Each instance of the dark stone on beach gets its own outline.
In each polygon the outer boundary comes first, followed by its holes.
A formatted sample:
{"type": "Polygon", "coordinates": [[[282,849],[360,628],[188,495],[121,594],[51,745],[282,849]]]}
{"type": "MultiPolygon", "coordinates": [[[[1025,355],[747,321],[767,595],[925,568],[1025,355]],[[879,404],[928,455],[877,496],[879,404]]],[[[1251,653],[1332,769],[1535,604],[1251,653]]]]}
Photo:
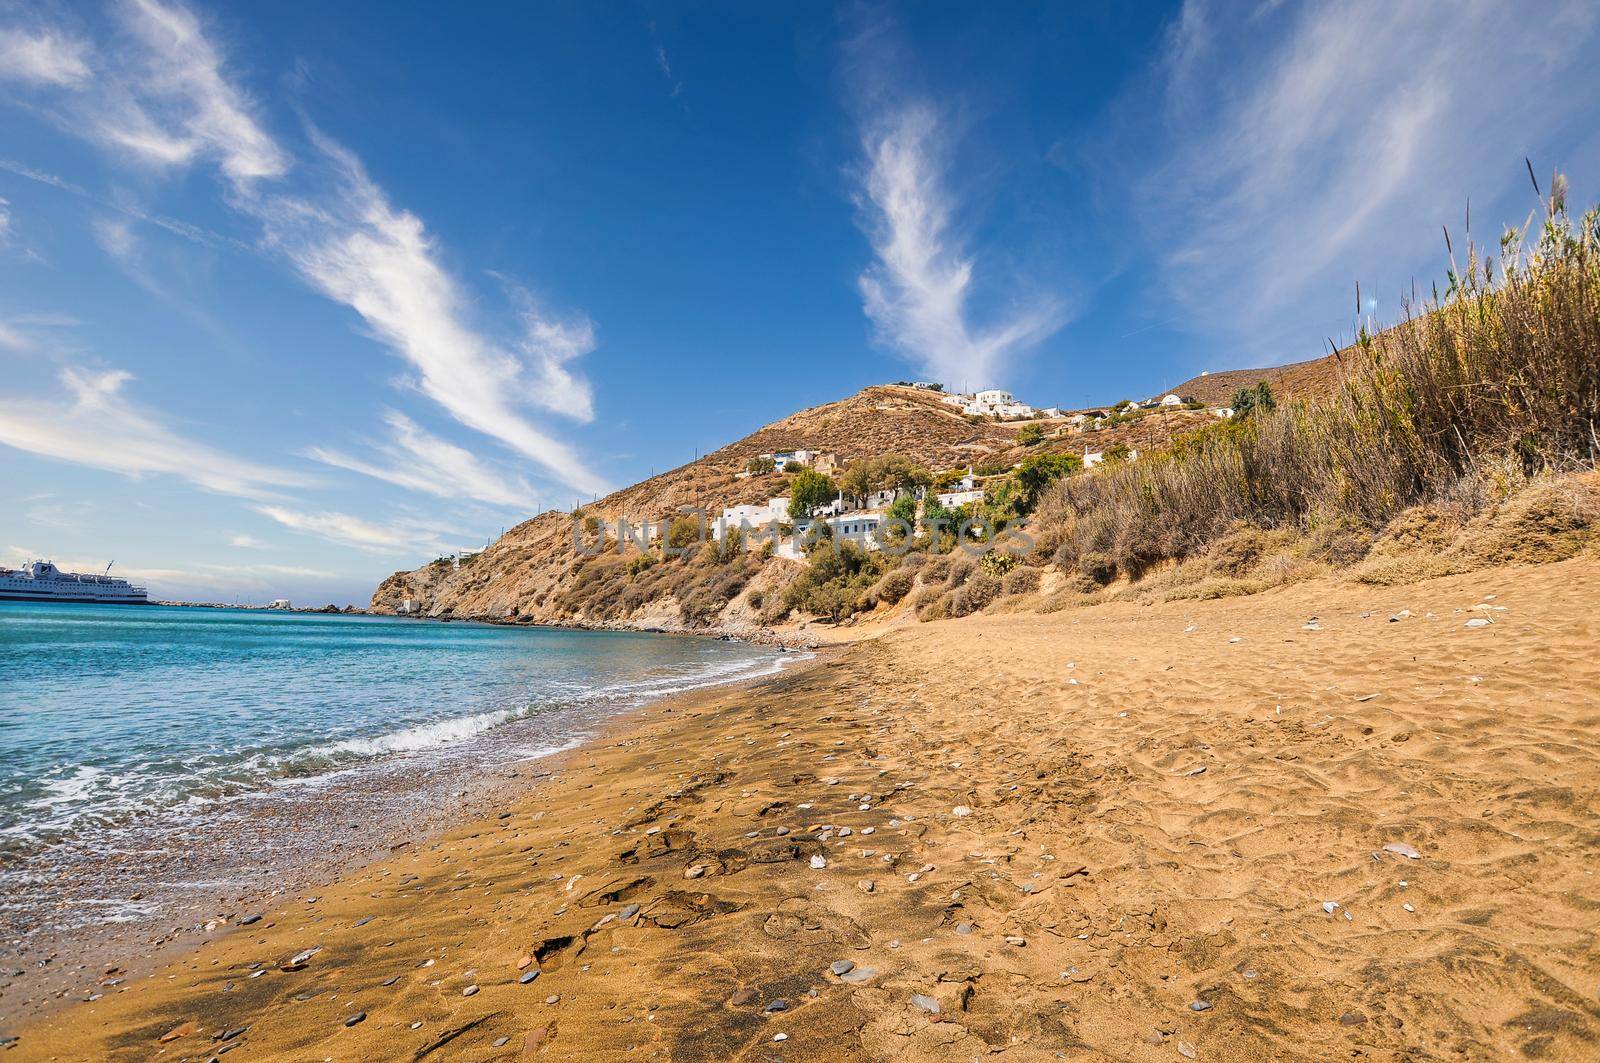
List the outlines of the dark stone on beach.
{"type": "Polygon", "coordinates": [[[730,999],[730,1003],[735,1006],[742,1006],[752,1003],[757,999],[757,995],[754,990],[747,988],[741,988],[733,993],[730,999]]]}
{"type": "Polygon", "coordinates": [[[476,985],[472,985],[467,987],[462,991],[462,995],[469,997],[475,995],[479,992],[479,987],[476,985]]]}
{"type": "Polygon", "coordinates": [[[1363,1013],[1355,1011],[1350,1011],[1341,1015],[1338,1020],[1341,1025],[1348,1026],[1354,1026],[1363,1024],[1367,1022],[1367,1018],[1363,1013]]]}
{"type": "Polygon", "coordinates": [[[493,1042],[492,1047],[497,1048],[504,1047],[509,1042],[510,1038],[508,1037],[502,1037],[493,1042]]]}
{"type": "Polygon", "coordinates": [[[1193,1001],[1188,1005],[1190,1010],[1196,1012],[1204,1012],[1212,1009],[1213,1005],[1211,1002],[1197,999],[1193,1001]]]}
{"type": "Polygon", "coordinates": [[[245,1033],[250,1027],[245,1027],[234,1028],[226,1030],[217,1037],[218,1040],[226,1042],[238,1037],[245,1033]]]}
{"type": "Polygon", "coordinates": [[[841,976],[846,974],[852,970],[855,966],[854,962],[849,960],[840,960],[834,962],[830,965],[830,969],[833,974],[837,976],[841,976]]]}
{"type": "Polygon", "coordinates": [[[242,926],[249,926],[261,920],[262,916],[259,914],[252,914],[239,919],[237,925],[242,926]]]}
{"type": "Polygon", "coordinates": [[[359,928],[364,926],[371,922],[374,917],[369,916],[364,918],[353,924],[353,928],[359,928]]]}
{"type": "Polygon", "coordinates": [[[769,1003],[763,1010],[763,1014],[773,1014],[787,1011],[789,1007],[787,1000],[780,998],[769,1003]]]}
{"type": "Polygon", "coordinates": [[[524,985],[529,984],[538,978],[541,973],[537,968],[526,972],[518,978],[519,983],[524,985]]]}
{"type": "Polygon", "coordinates": [[[367,1017],[365,1012],[359,1012],[346,1019],[344,1025],[347,1027],[352,1027],[364,1021],[367,1017]]]}
{"type": "Polygon", "coordinates": [[[380,983],[380,987],[388,987],[393,985],[399,981],[400,976],[394,976],[380,983]]]}
{"type": "Polygon", "coordinates": [[[625,907],[619,915],[619,920],[627,920],[632,918],[640,912],[641,905],[634,903],[625,907]]]}

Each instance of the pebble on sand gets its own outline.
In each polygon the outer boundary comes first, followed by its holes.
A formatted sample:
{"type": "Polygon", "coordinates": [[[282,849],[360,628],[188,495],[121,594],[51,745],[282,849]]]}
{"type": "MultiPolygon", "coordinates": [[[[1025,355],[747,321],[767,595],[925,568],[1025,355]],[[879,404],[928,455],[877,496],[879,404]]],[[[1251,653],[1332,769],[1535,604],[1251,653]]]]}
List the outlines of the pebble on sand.
{"type": "Polygon", "coordinates": [[[827,859],[821,854],[813,854],[810,858],[810,867],[813,869],[823,869],[827,867],[827,859]]]}
{"type": "Polygon", "coordinates": [[[1213,1005],[1211,1002],[1197,998],[1188,1005],[1190,1010],[1196,1012],[1204,1012],[1212,1009],[1213,1005]]]}
{"type": "Polygon", "coordinates": [[[964,817],[969,816],[973,813],[970,807],[963,805],[957,805],[952,810],[952,815],[959,817],[964,817]]]}
{"type": "Polygon", "coordinates": [[[841,981],[850,984],[863,984],[875,978],[878,972],[875,968],[868,966],[854,968],[849,972],[841,976],[841,981]]]}
{"type": "Polygon", "coordinates": [[[352,1027],[357,1025],[364,1021],[367,1017],[365,1012],[359,1012],[345,1019],[344,1025],[347,1027],[352,1027]]]}
{"type": "Polygon", "coordinates": [[[1475,629],[1489,626],[1493,622],[1486,618],[1472,618],[1465,622],[1464,627],[1471,629],[1475,629]]]}
{"type": "Polygon", "coordinates": [[[519,983],[524,985],[532,983],[539,977],[540,972],[537,968],[526,972],[519,977],[519,983]]]}
{"type": "Polygon", "coordinates": [[[912,1003],[917,1007],[926,1012],[936,1015],[940,1014],[940,1005],[936,999],[930,996],[922,994],[913,994],[911,998],[912,1003]]]}
{"type": "Polygon", "coordinates": [[[1383,851],[1396,854],[1409,859],[1415,860],[1420,859],[1420,855],[1418,851],[1411,846],[1404,843],[1397,843],[1394,842],[1383,845],[1383,851]]]}
{"type": "Polygon", "coordinates": [[[839,960],[833,962],[830,966],[830,971],[837,976],[842,976],[848,973],[856,967],[855,963],[850,960],[839,960]]]}
{"type": "Polygon", "coordinates": [[[470,985],[462,990],[462,996],[469,997],[475,995],[479,992],[479,987],[476,985],[470,985]]]}

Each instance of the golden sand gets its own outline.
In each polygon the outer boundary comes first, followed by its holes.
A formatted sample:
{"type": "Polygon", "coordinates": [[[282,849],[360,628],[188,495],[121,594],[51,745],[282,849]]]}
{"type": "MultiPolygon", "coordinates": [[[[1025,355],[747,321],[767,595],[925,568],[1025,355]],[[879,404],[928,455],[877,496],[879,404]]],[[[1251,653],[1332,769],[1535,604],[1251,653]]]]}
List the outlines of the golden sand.
{"type": "Polygon", "coordinates": [[[25,1027],[11,1059],[308,1060],[939,1060],[1596,1059],[1600,1015],[1600,561],[1584,559],[1378,589],[1328,581],[1237,599],[988,616],[896,629],[775,680],[656,705],[558,763],[556,774],[494,818],[412,846],[272,911],[170,966],[25,1027]]]}

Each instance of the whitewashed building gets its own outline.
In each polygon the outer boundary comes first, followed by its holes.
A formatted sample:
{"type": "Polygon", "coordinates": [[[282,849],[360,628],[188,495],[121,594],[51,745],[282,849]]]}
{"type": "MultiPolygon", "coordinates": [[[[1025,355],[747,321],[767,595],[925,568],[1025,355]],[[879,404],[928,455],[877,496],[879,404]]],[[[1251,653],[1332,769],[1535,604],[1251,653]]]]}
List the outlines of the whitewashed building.
{"type": "Polygon", "coordinates": [[[739,530],[747,528],[752,531],[766,531],[774,523],[783,524],[789,521],[790,496],[773,496],[763,505],[742,505],[724,508],[720,518],[712,529],[713,538],[720,542],[726,530],[739,530]]]}

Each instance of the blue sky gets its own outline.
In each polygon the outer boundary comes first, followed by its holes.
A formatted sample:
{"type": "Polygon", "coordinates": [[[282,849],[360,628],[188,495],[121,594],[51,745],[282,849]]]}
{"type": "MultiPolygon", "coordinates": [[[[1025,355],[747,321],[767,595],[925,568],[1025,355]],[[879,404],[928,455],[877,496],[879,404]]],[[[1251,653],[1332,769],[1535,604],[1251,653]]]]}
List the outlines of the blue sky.
{"type": "Polygon", "coordinates": [[[1459,234],[1470,199],[1475,236],[1492,241],[1534,206],[1522,159],[1571,175],[1575,203],[1591,200],[1600,168],[1600,27],[1589,3],[1431,5],[1375,3],[1100,5],[551,4],[460,7],[384,3],[208,5],[145,0],[68,4],[0,2],[0,470],[0,563],[42,555],[83,568],[115,560],[166,598],[363,602],[382,575],[489,537],[526,516],[641,479],[803,407],[898,377],[1009,387],[1029,402],[1075,406],[1150,393],[1202,371],[1313,358],[1356,327],[1355,282],[1377,322],[1393,321],[1404,293],[1443,275],[1442,225],[1459,234]]]}

